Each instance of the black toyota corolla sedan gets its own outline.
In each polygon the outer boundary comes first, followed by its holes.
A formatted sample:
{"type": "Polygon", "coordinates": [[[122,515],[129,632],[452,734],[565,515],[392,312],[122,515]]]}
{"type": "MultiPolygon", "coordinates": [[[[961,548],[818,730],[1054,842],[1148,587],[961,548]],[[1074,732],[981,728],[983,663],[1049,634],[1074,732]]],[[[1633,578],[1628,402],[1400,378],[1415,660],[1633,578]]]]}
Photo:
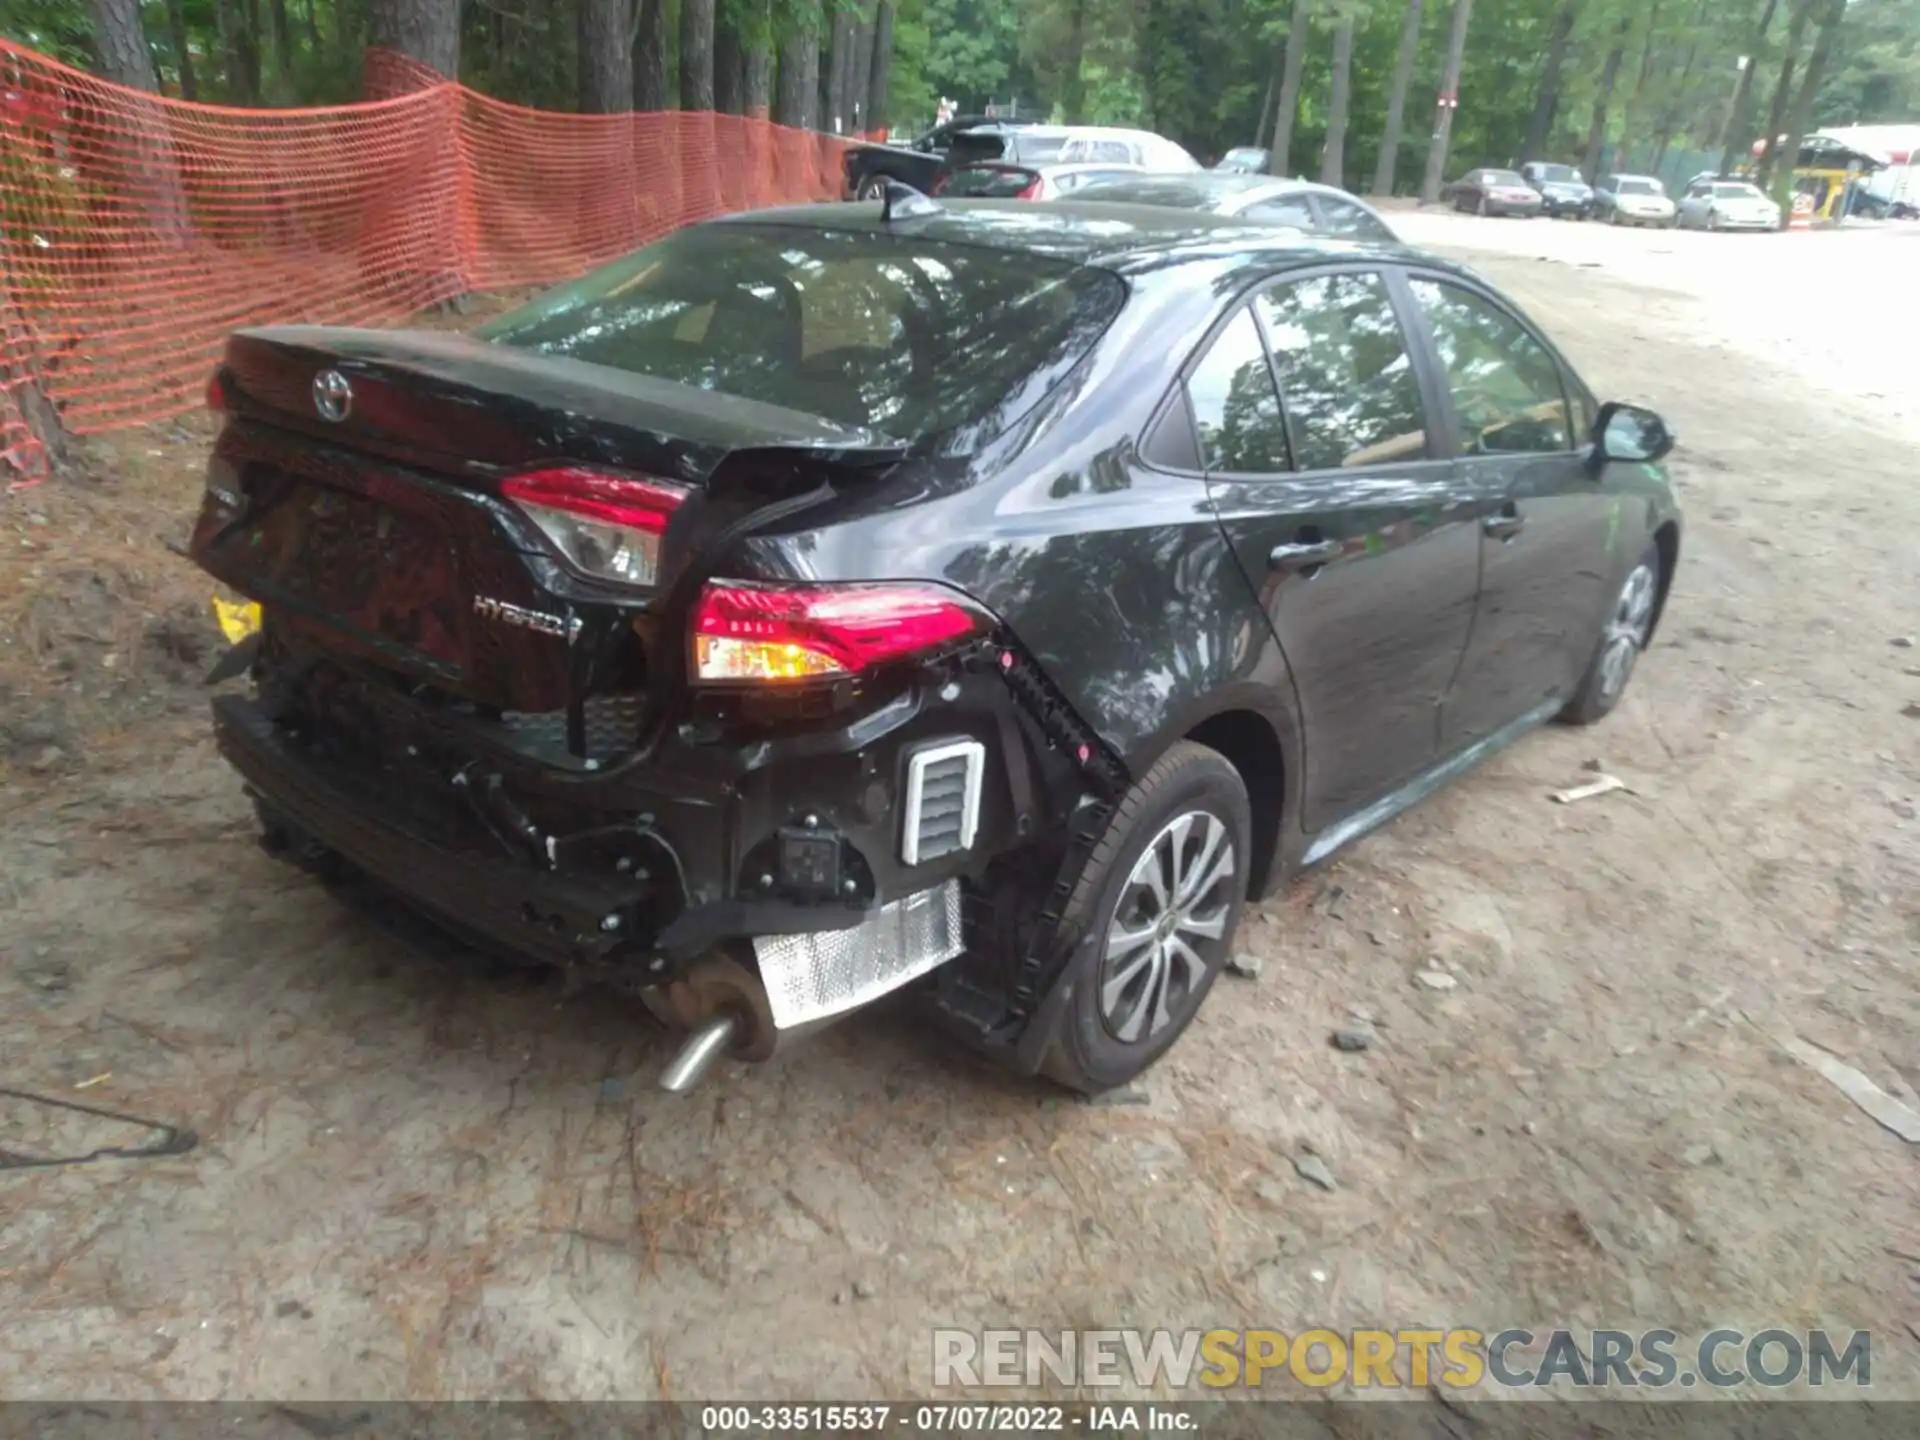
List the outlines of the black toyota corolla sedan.
{"type": "Polygon", "coordinates": [[[899,989],[1005,1062],[1090,1093],[1129,1081],[1189,1025],[1230,951],[1241,909],[1544,720],[1595,721],[1615,706],[1658,620],[1679,553],[1679,514],[1658,462],[1673,443],[1656,415],[1596,400],[1553,344],[1496,290],[1448,261],[1159,209],[920,199],[757,212],[690,227],[465,336],[287,326],[235,334],[209,388],[224,419],[191,549],[200,566],[262,605],[248,691],[214,701],[218,742],[258,803],[267,847],[328,874],[376,882],[473,941],[631,988],[686,1037],[662,1082],[685,1089],[718,1054],[765,1058],[779,1041],[899,989]]]}

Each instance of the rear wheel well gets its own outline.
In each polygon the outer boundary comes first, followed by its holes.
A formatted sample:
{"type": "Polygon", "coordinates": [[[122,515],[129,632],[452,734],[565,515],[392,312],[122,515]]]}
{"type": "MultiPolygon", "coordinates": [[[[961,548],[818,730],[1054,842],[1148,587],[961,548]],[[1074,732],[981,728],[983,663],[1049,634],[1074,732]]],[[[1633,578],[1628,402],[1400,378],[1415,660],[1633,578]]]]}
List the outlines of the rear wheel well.
{"type": "Polygon", "coordinates": [[[1185,738],[1218,752],[1234,766],[1247,793],[1252,823],[1252,854],[1250,858],[1249,899],[1264,897],[1274,876],[1283,812],[1285,769],[1282,745],[1270,721],[1253,711],[1238,710],[1214,715],[1190,731],[1185,738]]]}
{"type": "Polygon", "coordinates": [[[1658,626],[1677,565],[1679,534],[1677,523],[1670,520],[1657,527],[1653,537],[1660,563],[1660,572],[1655,611],[1648,632],[1649,640],[1658,626]]]}

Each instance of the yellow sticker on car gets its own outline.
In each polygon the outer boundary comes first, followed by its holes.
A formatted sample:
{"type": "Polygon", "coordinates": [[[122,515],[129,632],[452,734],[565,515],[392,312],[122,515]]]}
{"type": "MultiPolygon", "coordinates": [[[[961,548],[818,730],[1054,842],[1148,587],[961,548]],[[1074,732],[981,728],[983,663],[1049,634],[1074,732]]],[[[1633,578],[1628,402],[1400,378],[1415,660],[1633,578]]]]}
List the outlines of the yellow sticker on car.
{"type": "Polygon", "coordinates": [[[261,610],[257,602],[228,602],[215,595],[211,601],[217,622],[229,644],[237,644],[257,632],[261,626],[261,610]]]}

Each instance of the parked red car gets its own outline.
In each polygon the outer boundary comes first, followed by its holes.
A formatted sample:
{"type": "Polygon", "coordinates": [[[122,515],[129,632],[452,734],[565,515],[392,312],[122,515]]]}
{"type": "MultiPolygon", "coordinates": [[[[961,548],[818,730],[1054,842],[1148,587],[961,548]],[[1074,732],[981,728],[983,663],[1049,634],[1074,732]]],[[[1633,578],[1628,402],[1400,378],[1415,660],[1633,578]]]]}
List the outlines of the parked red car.
{"type": "Polygon", "coordinates": [[[1470,171],[1455,182],[1451,188],[1452,207],[1457,210],[1470,210],[1479,215],[1518,215],[1530,218],[1542,212],[1542,197],[1516,171],[1484,168],[1470,171]]]}

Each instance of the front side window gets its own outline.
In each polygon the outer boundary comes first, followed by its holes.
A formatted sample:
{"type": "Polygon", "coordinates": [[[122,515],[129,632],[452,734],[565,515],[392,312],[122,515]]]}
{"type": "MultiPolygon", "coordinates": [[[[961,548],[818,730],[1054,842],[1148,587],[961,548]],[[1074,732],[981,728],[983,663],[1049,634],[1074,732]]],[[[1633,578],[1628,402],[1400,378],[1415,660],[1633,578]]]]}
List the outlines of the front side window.
{"type": "Polygon", "coordinates": [[[1428,316],[1452,400],[1457,429],[1455,453],[1469,455],[1566,451],[1573,447],[1572,424],[1560,369],[1551,353],[1513,317],[1482,296],[1456,285],[1418,278],[1410,286],[1428,316]]]}
{"type": "Polygon", "coordinates": [[[1188,390],[1205,466],[1211,471],[1250,474],[1280,472],[1288,468],[1286,434],[1268,360],[1259,329],[1243,306],[1217,337],[1188,380],[1188,390]]]}
{"type": "Polygon", "coordinates": [[[1288,435],[1297,468],[1304,470],[1334,469],[1415,459],[1426,455],[1427,435],[1418,381],[1384,276],[1376,272],[1324,275],[1277,285],[1259,295],[1255,303],[1267,330],[1284,399],[1288,435]]]}

